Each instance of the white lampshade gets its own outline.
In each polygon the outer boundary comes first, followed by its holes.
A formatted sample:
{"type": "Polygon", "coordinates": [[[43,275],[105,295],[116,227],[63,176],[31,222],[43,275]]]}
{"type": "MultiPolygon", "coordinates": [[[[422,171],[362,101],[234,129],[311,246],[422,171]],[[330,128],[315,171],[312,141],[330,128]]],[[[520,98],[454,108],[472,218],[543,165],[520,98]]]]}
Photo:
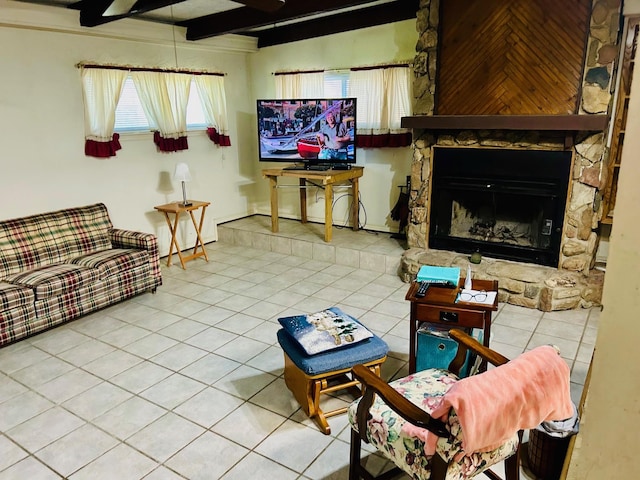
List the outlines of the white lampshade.
{"type": "Polygon", "coordinates": [[[191,176],[188,165],[185,163],[177,163],[174,174],[174,180],[180,181],[187,182],[191,181],[191,176]]]}

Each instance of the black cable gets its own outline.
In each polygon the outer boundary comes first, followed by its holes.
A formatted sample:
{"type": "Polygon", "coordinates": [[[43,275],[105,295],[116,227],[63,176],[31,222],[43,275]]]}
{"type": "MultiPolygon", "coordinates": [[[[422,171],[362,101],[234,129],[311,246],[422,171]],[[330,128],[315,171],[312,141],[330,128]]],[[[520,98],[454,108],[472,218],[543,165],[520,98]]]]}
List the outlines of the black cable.
{"type": "MultiPolygon", "coordinates": [[[[367,220],[367,216],[366,209],[361,201],[360,192],[358,192],[358,228],[364,230],[367,220]],[[360,214],[361,209],[364,215],[364,223],[361,223],[360,220],[363,217],[360,214]]],[[[344,197],[352,197],[352,193],[345,193],[335,198],[332,205],[332,214],[336,204],[338,200],[344,197]]],[[[333,225],[337,228],[347,228],[348,226],[346,222],[342,225],[333,225]]],[[[352,210],[353,204],[352,202],[349,206],[349,212],[353,211],[352,210]]]]}

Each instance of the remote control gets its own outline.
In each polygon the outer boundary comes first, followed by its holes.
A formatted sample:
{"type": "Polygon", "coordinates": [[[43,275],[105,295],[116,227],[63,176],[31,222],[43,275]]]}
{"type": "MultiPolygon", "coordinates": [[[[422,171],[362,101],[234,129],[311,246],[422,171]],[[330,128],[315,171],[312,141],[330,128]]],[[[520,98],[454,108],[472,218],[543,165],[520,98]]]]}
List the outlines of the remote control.
{"type": "Polygon", "coordinates": [[[418,289],[415,295],[417,298],[421,298],[425,296],[430,285],[430,283],[425,281],[420,281],[418,289]]]}

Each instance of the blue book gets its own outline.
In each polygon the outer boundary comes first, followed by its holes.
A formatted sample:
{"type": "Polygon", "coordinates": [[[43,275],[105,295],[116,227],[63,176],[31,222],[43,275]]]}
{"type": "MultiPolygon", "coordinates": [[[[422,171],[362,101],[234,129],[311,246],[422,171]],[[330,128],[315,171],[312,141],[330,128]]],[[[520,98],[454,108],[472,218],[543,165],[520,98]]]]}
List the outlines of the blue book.
{"type": "Polygon", "coordinates": [[[458,285],[460,277],[460,267],[446,267],[422,265],[419,270],[416,277],[416,281],[424,281],[436,283],[447,283],[454,287],[458,285]]]}

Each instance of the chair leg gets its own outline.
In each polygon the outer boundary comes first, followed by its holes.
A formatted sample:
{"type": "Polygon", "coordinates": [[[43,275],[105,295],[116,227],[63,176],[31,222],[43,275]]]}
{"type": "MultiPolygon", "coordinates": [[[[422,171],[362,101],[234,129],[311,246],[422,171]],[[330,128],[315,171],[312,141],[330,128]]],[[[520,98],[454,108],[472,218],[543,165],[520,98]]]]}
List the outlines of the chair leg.
{"type": "Polygon", "coordinates": [[[505,460],[505,480],[520,480],[521,451],[524,431],[520,430],[518,433],[518,444],[515,453],[510,457],[505,460]]]}
{"type": "Polygon", "coordinates": [[[349,480],[359,480],[361,477],[360,472],[361,468],[361,439],[359,433],[352,428],[351,431],[350,454],[349,480]]]}
{"type": "Polygon", "coordinates": [[[520,462],[520,447],[519,445],[515,453],[515,454],[505,460],[505,476],[506,480],[519,480],[520,476],[520,468],[519,470],[520,462]]]}

